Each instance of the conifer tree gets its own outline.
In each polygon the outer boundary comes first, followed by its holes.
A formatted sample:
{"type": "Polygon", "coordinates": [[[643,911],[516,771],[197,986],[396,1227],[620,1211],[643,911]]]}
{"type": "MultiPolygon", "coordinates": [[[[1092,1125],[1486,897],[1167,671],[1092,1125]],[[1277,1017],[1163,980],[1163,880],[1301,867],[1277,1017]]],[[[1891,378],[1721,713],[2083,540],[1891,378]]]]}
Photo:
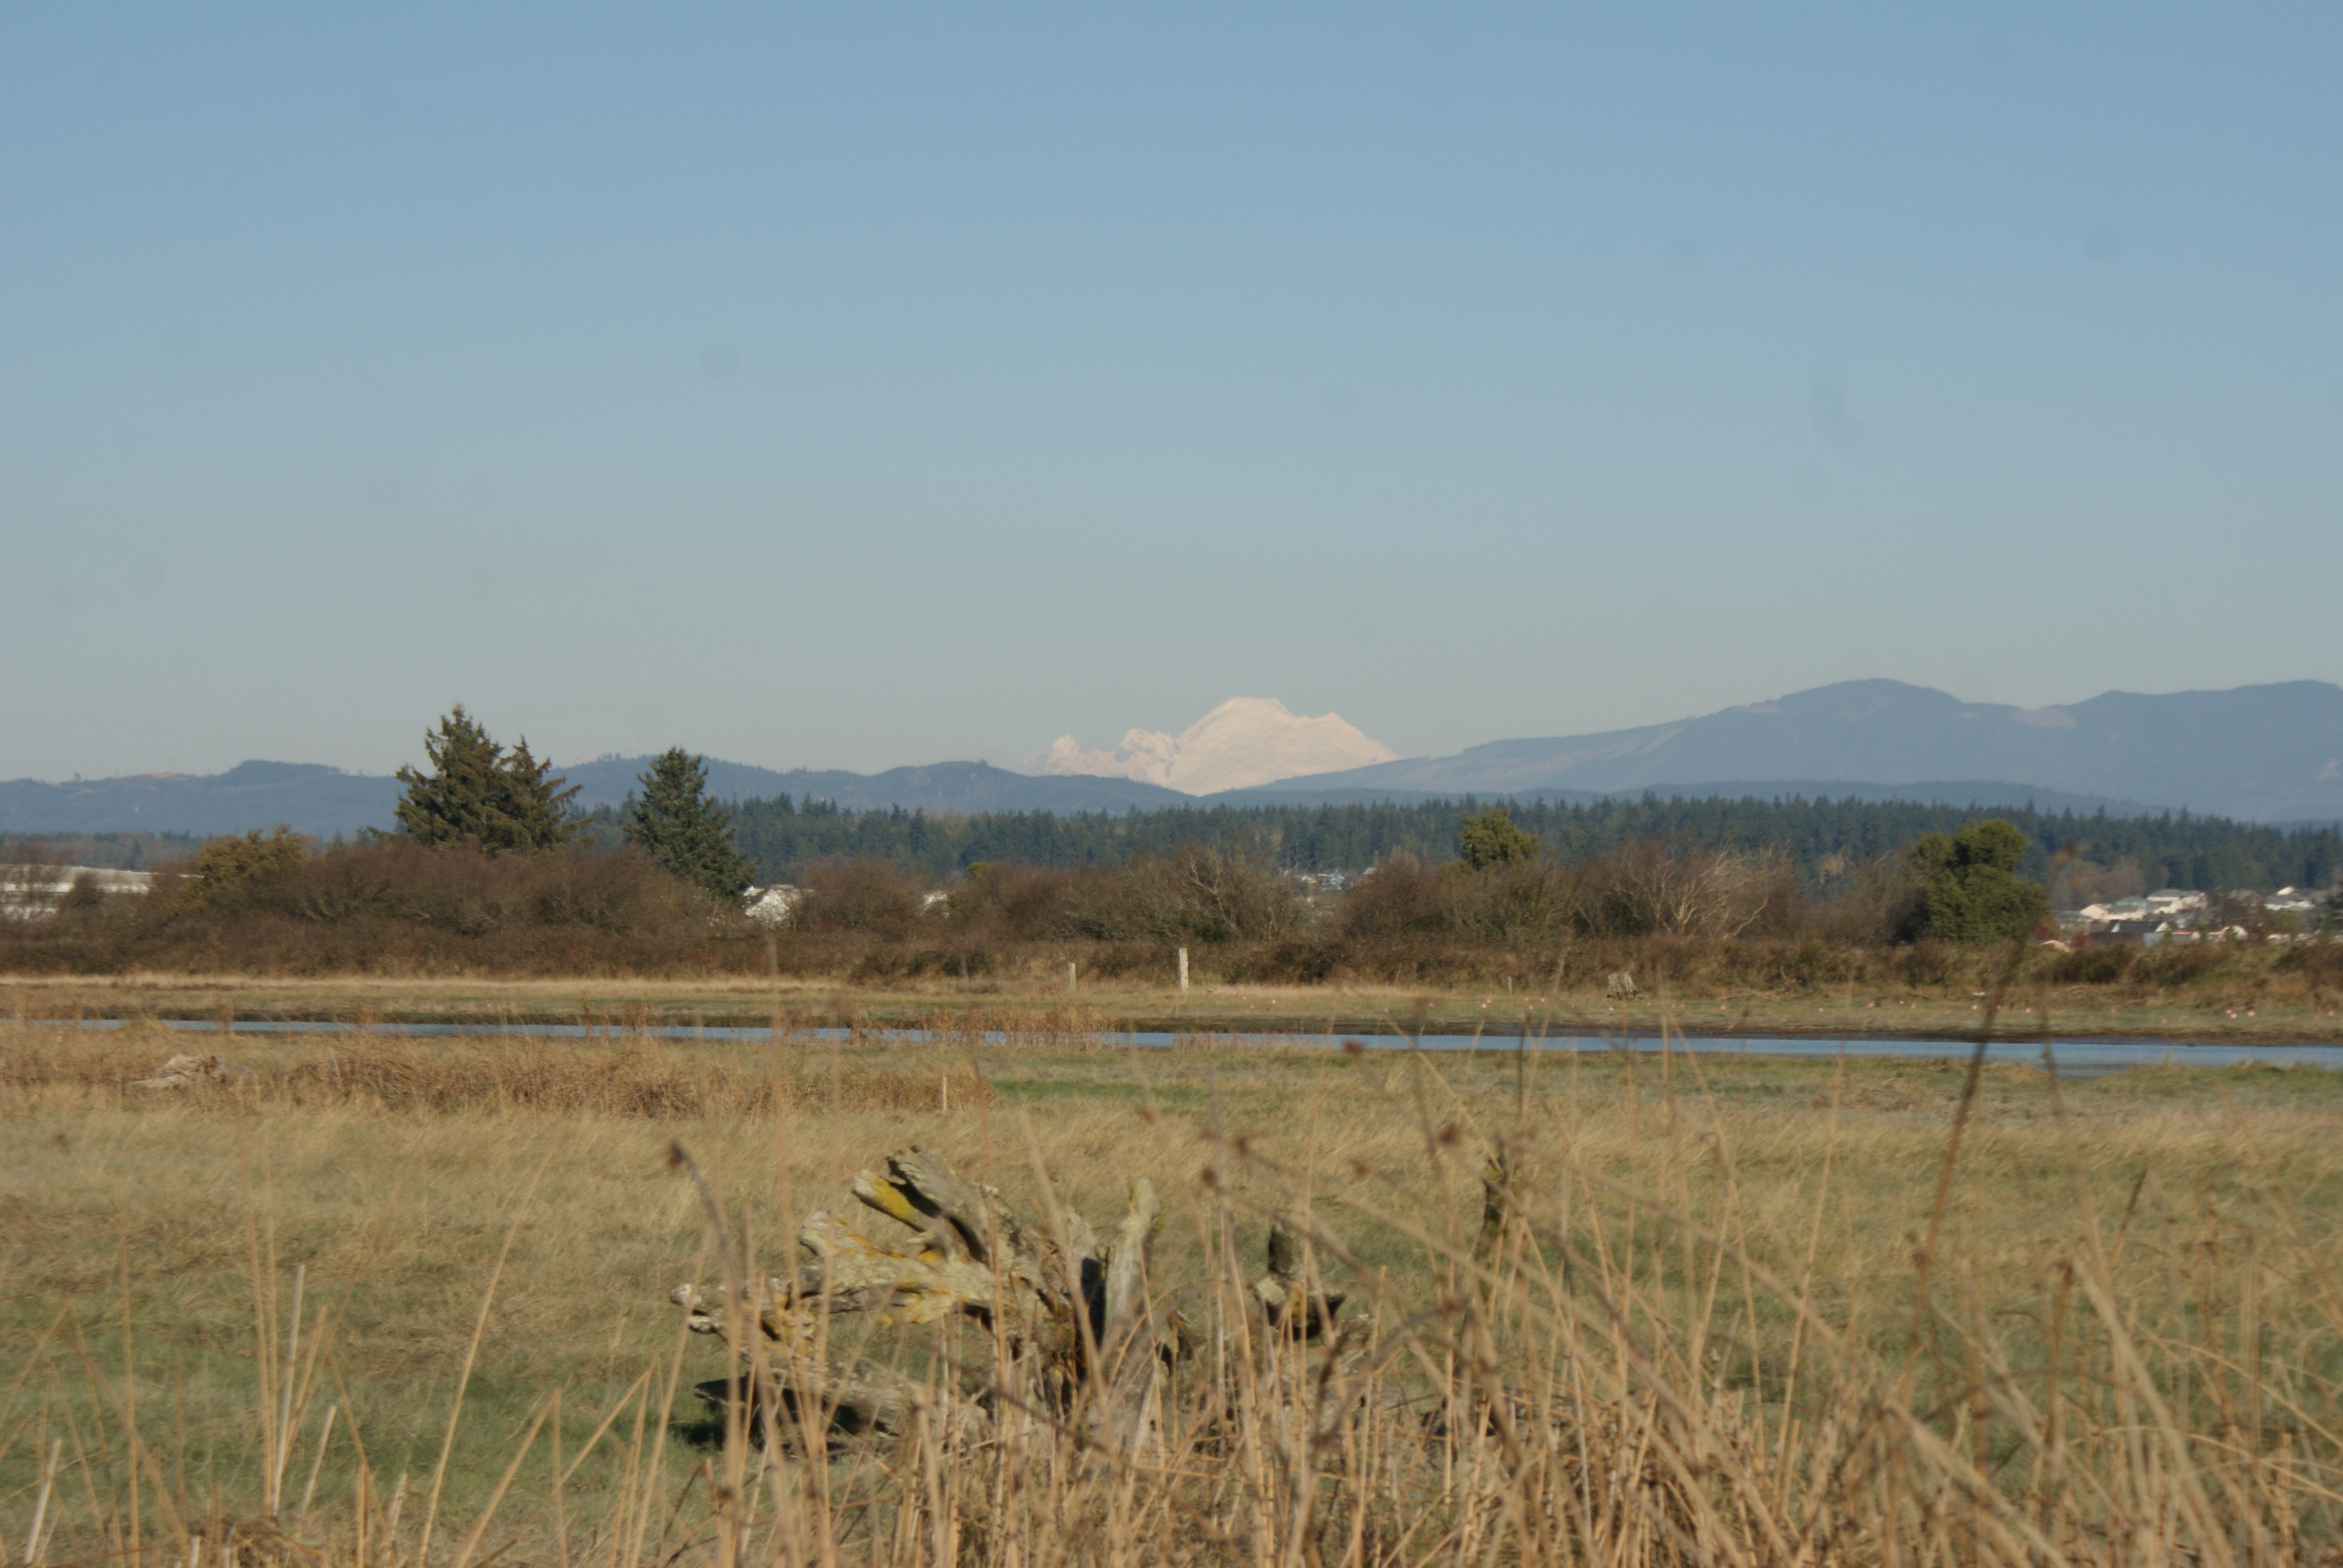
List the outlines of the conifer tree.
{"type": "Polygon", "coordinates": [[[2047,894],[2041,885],[2022,879],[2016,871],[2029,841],[2021,830],[2005,819],[1992,819],[1965,823],[1948,838],[1941,833],[1926,834],[1906,854],[1911,875],[1923,892],[1927,928],[1945,940],[1971,943],[2000,941],[2026,937],[2052,918],[2047,894]]]}
{"type": "Polygon", "coordinates": [[[501,775],[505,814],[512,826],[512,848],[542,850],[562,847],[581,830],[583,824],[571,806],[581,787],[562,788],[566,780],[552,772],[551,760],[534,758],[524,737],[517,741],[507,757],[501,775]]]}
{"type": "Polygon", "coordinates": [[[495,851],[541,851],[561,847],[578,831],[569,808],[578,788],[561,789],[563,779],[550,775],[550,764],[533,758],[524,739],[508,754],[459,704],[424,739],[429,771],[402,767],[395,776],[406,788],[395,812],[400,833],[431,848],[467,846],[495,851]]]}
{"type": "Polygon", "coordinates": [[[1500,806],[1464,819],[1459,828],[1458,839],[1462,859],[1472,870],[1478,871],[1493,866],[1535,859],[1541,847],[1541,839],[1512,821],[1510,806],[1500,806]]]}
{"type": "Polygon", "coordinates": [[[630,800],[623,828],[624,837],[669,871],[719,897],[737,897],[750,884],[756,875],[756,865],[738,849],[730,813],[708,794],[703,759],[674,746],[657,758],[639,779],[643,794],[630,800]]]}

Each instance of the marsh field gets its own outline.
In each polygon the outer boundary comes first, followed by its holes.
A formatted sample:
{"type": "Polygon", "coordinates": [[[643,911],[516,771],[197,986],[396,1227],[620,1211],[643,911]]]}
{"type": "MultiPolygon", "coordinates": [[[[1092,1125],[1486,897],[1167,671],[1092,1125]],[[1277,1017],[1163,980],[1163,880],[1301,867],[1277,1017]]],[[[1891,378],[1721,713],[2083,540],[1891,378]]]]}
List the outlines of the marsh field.
{"type": "MultiPolygon", "coordinates": [[[[227,971],[0,976],[0,1021],[174,1019],[221,1021],[441,1022],[508,1027],[549,1024],[593,1028],[970,1029],[1297,1036],[1334,1043],[1347,1034],[1390,1040],[1413,1031],[1496,1035],[1680,1031],[1692,1035],[1905,1036],[1937,1040],[1974,1038],[1986,1000],[2008,967],[1981,959],[1949,975],[1913,984],[1858,963],[1831,984],[1686,984],[1651,977],[1634,1000],[1607,1000],[1600,980],[1556,986],[1500,976],[1476,984],[1278,983],[1233,980],[1207,970],[1200,954],[1190,993],[1177,991],[1168,953],[1162,977],[1101,976],[1054,952],[1007,975],[968,983],[949,979],[874,981],[866,977],[574,975],[558,979],[515,978],[490,973],[287,975],[227,971]]],[[[2064,982],[2047,962],[2029,960],[1994,1021],[1998,1039],[2117,1037],[2244,1044],[2343,1044],[2343,988],[2275,968],[2267,954],[2248,952],[2213,980],[2177,987],[2064,982]]]]}
{"type": "Polygon", "coordinates": [[[2313,1069],[2137,1070],[2076,1081],[1963,1060],[1816,1063],[1594,1052],[1117,1048],[1063,1026],[914,1047],[799,1037],[757,1048],[648,1040],[236,1039],[233,1074],[172,1089],[134,1088],[191,1040],[137,1023],[102,1036],[0,1024],[0,1533],[13,1562],[646,1564],[676,1562],[2315,1563],[2343,1553],[2343,1076],[2313,1069]],[[1145,1278],[1151,1320],[1187,1325],[1144,1440],[1105,1437],[1081,1386],[1055,1403],[997,1399],[959,1426],[934,1412],[985,1405],[989,1333],[966,1318],[833,1317],[830,1350],[927,1391],[898,1429],[832,1440],[819,1407],[751,1431],[690,1392],[729,1370],[725,1337],[687,1334],[672,1286],[790,1271],[794,1233],[813,1210],[849,1215],[865,1235],[909,1234],[850,1195],[855,1174],[912,1145],[937,1151],[1029,1219],[1080,1213],[1106,1232],[1143,1176],[1161,1203],[1145,1278]],[[1318,1342],[1271,1332],[1248,1290],[1276,1215],[1302,1238],[1308,1290],[1349,1298],[1318,1342]]]}

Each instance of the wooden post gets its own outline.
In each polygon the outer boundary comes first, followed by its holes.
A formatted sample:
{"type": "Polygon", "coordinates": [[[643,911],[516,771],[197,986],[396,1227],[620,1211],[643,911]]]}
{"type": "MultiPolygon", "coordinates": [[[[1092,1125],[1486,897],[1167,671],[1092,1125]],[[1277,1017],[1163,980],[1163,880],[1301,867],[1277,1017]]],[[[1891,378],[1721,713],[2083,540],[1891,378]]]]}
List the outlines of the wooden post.
{"type": "Polygon", "coordinates": [[[1188,950],[1182,947],[1178,950],[1178,988],[1182,999],[1187,996],[1189,990],[1189,960],[1188,950]]]}

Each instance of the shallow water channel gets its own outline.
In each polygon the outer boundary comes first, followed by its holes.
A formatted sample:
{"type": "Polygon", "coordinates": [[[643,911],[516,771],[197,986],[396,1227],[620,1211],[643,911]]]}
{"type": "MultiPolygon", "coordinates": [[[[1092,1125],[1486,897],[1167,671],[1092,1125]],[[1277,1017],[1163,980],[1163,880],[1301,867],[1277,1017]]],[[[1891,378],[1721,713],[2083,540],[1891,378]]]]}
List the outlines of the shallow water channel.
{"type": "MultiPolygon", "coordinates": [[[[1624,1050],[1655,1056],[1664,1049],[1660,1036],[1650,1032],[1521,1034],[1517,1031],[1420,1035],[1338,1033],[1116,1031],[1100,1038],[1103,1045],[1127,1048],[1330,1049],[1355,1042],[1365,1049],[1605,1053],[1624,1050]]],[[[1996,1040],[1986,1048],[1986,1061],[2052,1065],[2063,1075],[2088,1075],[2130,1067],[2170,1064],[2213,1068],[2249,1063],[2343,1070],[2343,1044],[2249,1045],[2107,1036],[2061,1040],[2047,1047],[2038,1040],[1996,1040]]],[[[1823,1037],[1750,1035],[1684,1037],[1671,1033],[1664,1044],[1667,1051],[1790,1059],[1884,1058],[1930,1060],[1969,1057],[1976,1048],[1974,1040],[1858,1035],[1823,1037]]],[[[381,1036],[424,1038],[510,1036],[608,1040],[640,1038],[724,1043],[769,1043],[774,1031],[764,1026],[663,1025],[641,1028],[550,1023],[376,1022],[362,1030],[381,1036]]],[[[789,1038],[916,1046],[944,1038],[919,1030],[815,1028],[787,1031],[789,1038]]],[[[251,1035],[337,1035],[361,1032],[361,1026],[342,1020],[235,1020],[226,1026],[233,1033],[251,1035]]],[[[159,1020],[169,1030],[216,1035],[223,1027],[217,1020],[159,1020]]],[[[27,1020],[38,1027],[118,1030],[118,1020],[27,1020]]],[[[1007,1043],[1007,1035],[988,1033],[988,1042],[1007,1043]]]]}

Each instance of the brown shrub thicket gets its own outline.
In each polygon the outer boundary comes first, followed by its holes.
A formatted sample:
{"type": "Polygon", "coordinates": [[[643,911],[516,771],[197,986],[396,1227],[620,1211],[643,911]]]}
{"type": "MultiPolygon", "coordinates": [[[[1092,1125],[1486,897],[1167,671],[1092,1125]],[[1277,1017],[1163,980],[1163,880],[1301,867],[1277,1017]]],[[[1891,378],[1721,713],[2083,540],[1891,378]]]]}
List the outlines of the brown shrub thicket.
{"type": "Polygon", "coordinates": [[[944,912],[958,932],[976,933],[990,942],[1018,942],[1052,940],[1066,935],[1064,921],[1073,896],[1074,872],[1009,863],[982,863],[970,868],[960,887],[953,891],[944,912]]]}
{"type": "Polygon", "coordinates": [[[1788,862],[1780,854],[1704,849],[1672,852],[1657,843],[1643,843],[1574,864],[1542,859],[1499,864],[1473,873],[1458,864],[1435,870],[1411,856],[1397,856],[1365,878],[1342,906],[1341,929],[1346,937],[1384,941],[1405,936],[1442,935],[1487,942],[1565,938],[1669,938],[1732,940],[1754,933],[1774,935],[1800,928],[1805,914],[1788,862]]]}
{"type": "Polygon", "coordinates": [[[1142,856],[1121,867],[1087,866],[1068,871],[987,863],[971,868],[962,885],[934,910],[956,948],[1040,941],[1213,945],[1276,940],[1299,930],[1310,914],[1295,880],[1264,860],[1192,847],[1167,856],[1142,856]]]}
{"type": "Polygon", "coordinates": [[[1190,846],[1166,857],[1142,856],[1119,869],[1088,868],[1072,882],[1066,925],[1067,933],[1101,940],[1221,943],[1277,940],[1300,928],[1304,912],[1297,883],[1266,861],[1190,846]]]}
{"type": "MultiPolygon", "coordinates": [[[[1199,976],[1232,981],[1572,988],[1624,969],[1639,979],[1730,993],[1860,984],[1922,990],[1988,987],[2006,958],[2001,950],[1944,945],[1921,931],[1915,883],[1898,860],[1841,867],[1823,897],[1805,896],[1781,854],[1640,844],[1581,861],[1524,860],[1473,870],[1396,855],[1339,898],[1325,897],[1262,858],[1196,848],[1116,865],[1051,869],[1008,864],[976,865],[943,897],[879,861],[837,859],[812,868],[791,922],[770,932],[630,851],[500,855],[388,840],[325,849],[282,833],[212,840],[187,871],[161,871],[146,898],[78,890],[51,916],[0,919],[0,970],[22,973],[236,972],[284,978],[337,974],[618,978],[769,973],[881,985],[930,980],[1012,984],[1075,964],[1091,980],[1161,984],[1173,970],[1173,949],[1188,948],[1199,976]]],[[[2343,990],[2343,946],[2216,943],[2036,956],[2027,972],[2056,984],[2121,986],[2146,995],[2194,987],[2248,1000],[2264,990],[2318,1000],[2343,990]]]]}
{"type": "Polygon", "coordinates": [[[864,859],[837,859],[819,863],[807,873],[803,898],[793,913],[791,924],[799,930],[823,934],[848,932],[868,933],[890,940],[902,940],[920,911],[920,892],[887,863],[864,859]]]}
{"type": "Polygon", "coordinates": [[[158,872],[148,895],[67,899],[53,917],[0,923],[0,966],[21,972],[113,973],[136,968],[317,975],[340,972],[667,973],[748,965],[750,929],[743,918],[631,851],[499,856],[468,849],[432,849],[398,839],[318,850],[287,835],[247,835],[208,844],[189,872],[158,872]]]}

